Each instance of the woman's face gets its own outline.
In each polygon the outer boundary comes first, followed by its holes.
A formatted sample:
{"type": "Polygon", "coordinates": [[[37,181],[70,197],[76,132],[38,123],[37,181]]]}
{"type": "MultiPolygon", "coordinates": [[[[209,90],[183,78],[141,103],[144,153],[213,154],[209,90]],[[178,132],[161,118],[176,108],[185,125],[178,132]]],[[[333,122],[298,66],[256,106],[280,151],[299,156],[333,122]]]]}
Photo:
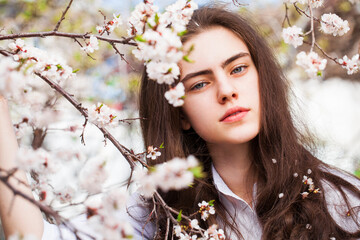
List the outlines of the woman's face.
{"type": "Polygon", "coordinates": [[[193,63],[182,61],[180,63],[181,74],[180,78],[185,87],[186,94],[183,109],[186,118],[182,122],[183,128],[188,129],[192,127],[197,133],[201,137],[209,144],[239,144],[248,142],[254,138],[259,132],[260,120],[260,108],[258,78],[258,72],[252,60],[248,49],[244,42],[236,35],[228,29],[221,27],[213,27],[191,38],[184,45],[184,49],[188,49],[194,44],[194,49],[190,54],[190,59],[194,61],[193,63]]]}

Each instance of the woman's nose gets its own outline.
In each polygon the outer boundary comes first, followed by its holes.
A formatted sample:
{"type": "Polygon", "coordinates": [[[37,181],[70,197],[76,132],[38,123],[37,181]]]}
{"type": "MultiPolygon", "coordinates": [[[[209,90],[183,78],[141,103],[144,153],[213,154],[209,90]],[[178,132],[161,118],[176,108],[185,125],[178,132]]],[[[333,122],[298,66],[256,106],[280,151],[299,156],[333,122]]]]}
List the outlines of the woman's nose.
{"type": "Polygon", "coordinates": [[[228,101],[232,101],[237,99],[238,97],[238,93],[235,87],[230,81],[232,81],[231,80],[225,77],[221,79],[219,79],[218,84],[218,99],[219,103],[223,104],[227,102],[228,101]]]}

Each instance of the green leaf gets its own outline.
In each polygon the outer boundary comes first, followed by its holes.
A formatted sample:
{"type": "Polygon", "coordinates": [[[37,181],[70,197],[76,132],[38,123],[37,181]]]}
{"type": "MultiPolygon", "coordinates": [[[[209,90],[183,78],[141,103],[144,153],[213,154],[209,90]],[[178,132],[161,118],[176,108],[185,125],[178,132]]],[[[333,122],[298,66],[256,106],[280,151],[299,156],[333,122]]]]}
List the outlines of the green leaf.
{"type": "Polygon", "coordinates": [[[136,35],[134,39],[139,42],[146,42],[146,41],[143,37],[142,35],[137,35],[137,37],[136,35]]]}
{"type": "Polygon", "coordinates": [[[164,143],[162,142],[159,148],[162,149],[164,148],[164,143]]]}
{"type": "Polygon", "coordinates": [[[186,56],[183,56],[183,60],[185,60],[185,61],[190,63],[194,63],[194,61],[190,59],[188,55],[184,55],[186,56]]]}
{"type": "Polygon", "coordinates": [[[76,73],[81,69],[77,69],[73,70],[72,74],[73,73],[76,73]]]}
{"type": "Polygon", "coordinates": [[[359,178],[360,178],[360,169],[358,169],[354,171],[356,172],[353,174],[359,178]]]}
{"type": "Polygon", "coordinates": [[[211,200],[207,203],[211,206],[215,206],[214,205],[215,200],[211,200]]]}
{"type": "Polygon", "coordinates": [[[181,222],[182,218],[182,211],[181,209],[177,217],[177,221],[180,222],[181,222]]]}
{"type": "Polygon", "coordinates": [[[201,178],[205,177],[205,173],[203,172],[203,168],[202,166],[198,166],[196,167],[190,168],[189,171],[192,172],[195,178],[201,178]]]}
{"type": "Polygon", "coordinates": [[[184,36],[187,32],[187,30],[185,30],[183,31],[178,33],[177,35],[180,37],[184,36]]]}
{"type": "Polygon", "coordinates": [[[322,71],[318,71],[317,74],[317,76],[322,76],[322,71]]]}
{"type": "Polygon", "coordinates": [[[159,22],[159,17],[157,13],[155,15],[155,22],[158,26],[159,22]]]}

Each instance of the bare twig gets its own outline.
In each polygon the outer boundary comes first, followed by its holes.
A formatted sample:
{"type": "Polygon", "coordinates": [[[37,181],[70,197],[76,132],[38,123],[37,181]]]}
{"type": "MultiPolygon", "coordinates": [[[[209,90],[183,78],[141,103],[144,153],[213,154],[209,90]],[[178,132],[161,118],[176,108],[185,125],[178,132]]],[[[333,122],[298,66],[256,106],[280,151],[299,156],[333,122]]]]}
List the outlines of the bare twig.
{"type": "Polygon", "coordinates": [[[284,19],[282,23],[282,25],[283,29],[285,25],[285,22],[286,20],[289,26],[290,27],[291,27],[290,18],[289,20],[288,11],[289,9],[286,3],[284,3],[285,9],[285,15],[284,19]]]}
{"type": "MultiPolygon", "coordinates": [[[[81,43],[79,42],[80,41],[75,38],[74,39],[74,40],[74,41],[78,43],[81,48],[83,47],[81,43]]],[[[91,58],[93,60],[97,60],[95,58],[90,55],[90,54],[86,52],[87,56],[91,58]]]]}
{"type": "Polygon", "coordinates": [[[0,54],[1,54],[5,56],[10,56],[10,54],[8,53],[9,52],[3,49],[0,49],[0,54]]]}
{"type": "Polygon", "coordinates": [[[73,1],[74,0],[70,0],[70,1],[65,10],[64,10],[60,19],[57,23],[53,31],[56,31],[54,32],[58,31],[59,28],[61,23],[65,18],[65,16],[71,5],[73,1]]]}
{"type": "Polygon", "coordinates": [[[116,53],[120,55],[121,59],[127,63],[131,68],[133,71],[138,71],[124,58],[124,54],[121,53],[116,46],[117,45],[113,42],[111,43],[110,43],[114,49],[116,53]]]}
{"type": "Polygon", "coordinates": [[[315,42],[315,38],[314,23],[314,18],[312,8],[310,4],[309,5],[310,17],[311,29],[310,29],[312,36],[311,47],[310,51],[313,51],[314,46],[315,42]]]}
{"type": "MultiPolygon", "coordinates": [[[[296,5],[296,3],[293,4],[296,10],[300,15],[304,15],[309,18],[310,18],[312,17],[303,10],[296,5]]],[[[317,18],[313,16],[312,18],[314,18],[312,19],[320,23],[320,20],[317,18]]]]}
{"type": "Polygon", "coordinates": [[[141,117],[137,118],[132,118],[120,119],[117,121],[129,124],[131,124],[131,121],[140,120],[145,118],[139,118],[141,117]]]}

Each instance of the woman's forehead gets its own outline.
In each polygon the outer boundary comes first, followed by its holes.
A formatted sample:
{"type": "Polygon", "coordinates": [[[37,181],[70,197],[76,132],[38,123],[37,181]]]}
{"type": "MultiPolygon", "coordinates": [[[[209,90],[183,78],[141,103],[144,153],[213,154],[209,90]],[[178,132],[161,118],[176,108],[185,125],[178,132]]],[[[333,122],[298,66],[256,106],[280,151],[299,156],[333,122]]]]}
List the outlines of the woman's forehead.
{"type": "Polygon", "coordinates": [[[179,64],[182,71],[186,71],[188,69],[198,69],[209,68],[220,65],[230,57],[235,54],[242,53],[250,53],[246,45],[241,38],[230,30],[223,27],[217,26],[208,29],[197,34],[189,39],[184,45],[185,52],[192,48],[193,48],[189,55],[189,59],[193,61],[190,63],[183,60],[179,64]]]}

